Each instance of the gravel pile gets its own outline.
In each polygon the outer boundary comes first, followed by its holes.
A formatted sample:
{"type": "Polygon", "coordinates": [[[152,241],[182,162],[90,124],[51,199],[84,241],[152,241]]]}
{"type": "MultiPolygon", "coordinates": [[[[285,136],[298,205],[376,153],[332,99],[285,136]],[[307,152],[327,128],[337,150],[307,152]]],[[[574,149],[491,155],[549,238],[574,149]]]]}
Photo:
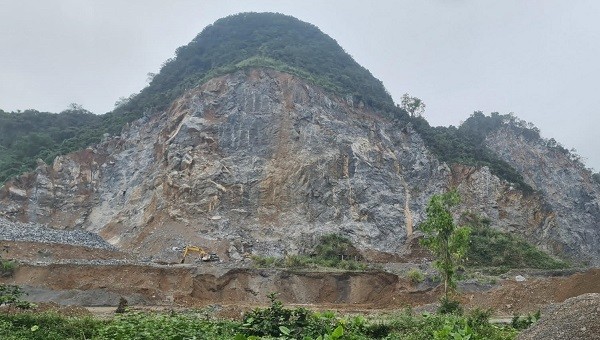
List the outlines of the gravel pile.
{"type": "Polygon", "coordinates": [[[71,245],[110,250],[116,250],[116,248],[105,241],[101,237],[96,234],[82,230],[59,230],[36,224],[13,222],[0,217],[0,240],[15,241],[22,241],[48,243],[54,243],[71,245]]]}
{"type": "Polygon", "coordinates": [[[518,337],[519,340],[549,339],[558,340],[587,339],[585,340],[600,339],[600,294],[596,293],[590,293],[568,299],[562,303],[551,305],[547,310],[542,312],[541,319],[530,328],[521,333],[518,337]]]}

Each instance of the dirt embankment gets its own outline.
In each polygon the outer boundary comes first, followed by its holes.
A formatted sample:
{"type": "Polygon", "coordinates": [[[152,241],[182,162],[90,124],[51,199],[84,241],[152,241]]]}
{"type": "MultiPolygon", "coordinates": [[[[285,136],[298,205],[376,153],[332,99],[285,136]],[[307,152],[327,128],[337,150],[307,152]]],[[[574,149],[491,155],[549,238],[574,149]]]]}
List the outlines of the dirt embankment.
{"type": "MultiPolygon", "coordinates": [[[[96,306],[115,306],[121,296],[127,298],[131,304],[196,307],[214,304],[227,305],[254,306],[268,304],[267,293],[277,292],[284,303],[359,310],[368,309],[391,309],[435,303],[441,294],[440,289],[417,288],[406,279],[393,274],[379,271],[361,272],[328,272],[238,268],[226,268],[225,264],[205,263],[194,265],[106,264],[59,263],[47,264],[23,264],[17,268],[12,277],[0,278],[0,282],[21,285],[31,294],[27,297],[33,301],[51,301],[64,304],[96,306]]],[[[534,311],[550,303],[561,302],[569,298],[586,293],[600,293],[600,269],[593,269],[562,277],[528,277],[526,281],[517,282],[513,279],[502,280],[496,287],[486,291],[466,291],[461,294],[467,308],[492,308],[499,314],[509,315],[534,311]]]]}
{"type": "Polygon", "coordinates": [[[480,306],[488,308],[492,308],[498,313],[503,313],[507,315],[518,313],[532,312],[542,308],[549,303],[563,302],[567,299],[588,293],[600,293],[600,269],[591,269],[589,270],[562,277],[533,277],[529,278],[525,281],[519,282],[513,279],[502,281],[498,288],[477,294],[465,294],[470,306],[480,306]]]}
{"type": "MultiPolygon", "coordinates": [[[[412,285],[406,278],[383,271],[358,272],[255,269],[237,267],[248,265],[241,262],[199,262],[183,265],[163,265],[136,262],[130,255],[116,251],[61,244],[9,241],[3,241],[0,249],[3,258],[18,258],[21,262],[11,277],[0,277],[0,282],[21,285],[29,294],[27,298],[34,302],[55,302],[65,305],[116,306],[120,297],[125,297],[133,305],[150,305],[176,307],[196,307],[214,304],[244,306],[268,305],[267,293],[277,292],[283,303],[309,305],[313,308],[327,308],[353,310],[401,308],[408,305],[418,306],[437,302],[442,289],[412,285]]],[[[600,269],[592,269],[570,275],[557,277],[526,275],[526,281],[518,282],[512,277],[501,281],[490,289],[483,287],[472,287],[462,292],[462,300],[468,308],[492,308],[499,314],[509,315],[535,311],[550,303],[556,303],[586,293],[600,293],[600,269]]]]}
{"type": "Polygon", "coordinates": [[[47,300],[63,303],[67,301],[74,304],[115,305],[121,295],[136,304],[198,306],[213,304],[227,304],[263,305],[268,303],[267,293],[280,292],[279,298],[286,303],[301,304],[339,304],[356,305],[362,308],[384,308],[407,305],[415,305],[433,302],[436,298],[432,292],[426,291],[415,292],[408,281],[395,275],[383,272],[322,272],[250,269],[223,269],[216,265],[191,266],[185,265],[168,266],[123,264],[101,265],[67,264],[21,264],[11,278],[1,278],[0,282],[22,285],[30,294],[30,300],[47,300]]]}

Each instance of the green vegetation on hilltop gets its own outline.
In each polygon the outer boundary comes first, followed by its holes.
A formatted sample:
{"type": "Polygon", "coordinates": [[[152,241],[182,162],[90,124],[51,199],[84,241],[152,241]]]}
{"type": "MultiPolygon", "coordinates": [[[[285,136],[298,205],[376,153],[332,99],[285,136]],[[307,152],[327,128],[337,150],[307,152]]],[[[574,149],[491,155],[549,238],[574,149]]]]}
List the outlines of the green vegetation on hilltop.
{"type": "Polygon", "coordinates": [[[96,132],[101,124],[101,118],[82,109],[74,108],[58,114],[28,110],[21,112],[5,112],[0,109],[0,184],[10,178],[35,168],[38,158],[47,163],[51,163],[56,156],[77,150],[99,140],[100,136],[96,136],[96,132]]]}
{"type": "Polygon", "coordinates": [[[176,57],[165,62],[159,73],[155,75],[149,85],[125,104],[117,108],[117,112],[129,112],[140,115],[145,109],[163,109],[186,90],[194,87],[214,76],[249,67],[261,66],[274,68],[301,76],[341,95],[352,95],[366,104],[374,107],[389,108],[394,106],[393,100],[384,88],[382,83],[344,51],[335,40],[322,32],[315,26],[292,17],[274,13],[242,13],[217,20],[214,24],[207,27],[186,46],[179,47],[176,51],[176,57]]]}
{"type": "Polygon", "coordinates": [[[35,110],[28,110],[16,112],[7,112],[0,110],[0,185],[10,178],[34,169],[39,159],[50,165],[56,156],[65,154],[82,149],[100,141],[104,133],[108,133],[113,135],[119,133],[125,123],[135,119],[130,115],[121,115],[110,113],[103,115],[95,115],[76,104],[71,104],[69,108],[59,113],[40,112],[35,110]]]}
{"type": "Polygon", "coordinates": [[[190,43],[177,49],[175,58],[166,61],[158,74],[154,75],[149,85],[140,92],[120,101],[114,111],[98,117],[76,105],[58,114],[29,110],[22,112],[0,112],[0,184],[12,177],[35,168],[38,158],[48,163],[56,156],[81,149],[99,141],[104,133],[118,134],[124,124],[151,112],[165,109],[186,90],[194,87],[211,78],[238,70],[254,67],[267,67],[296,75],[340,95],[350,95],[370,106],[381,108],[394,108],[393,100],[379,80],[372,76],[370,72],[360,65],[338,45],[336,41],[322,32],[315,26],[286,15],[271,13],[244,13],[224,18],[207,27],[190,43]]]}
{"type": "MultiPolygon", "coordinates": [[[[491,172],[497,176],[512,183],[519,189],[526,193],[530,193],[534,190],[525,182],[522,175],[506,162],[502,160],[493,152],[485,146],[485,140],[488,135],[503,127],[511,128],[519,135],[530,141],[538,141],[551,150],[566,157],[583,168],[580,157],[574,149],[568,150],[552,138],[544,140],[540,135],[539,129],[532,124],[518,118],[512,114],[501,114],[493,111],[488,117],[482,111],[476,111],[458,127],[431,127],[425,119],[418,117],[410,119],[413,125],[423,138],[428,147],[443,161],[450,163],[455,163],[480,167],[485,166],[489,167],[491,172]]],[[[591,177],[600,183],[600,173],[591,177]]]]}
{"type": "MultiPolygon", "coordinates": [[[[335,40],[322,32],[315,26],[286,15],[271,13],[243,13],[224,18],[207,27],[188,44],[177,49],[175,57],[166,61],[158,74],[153,76],[148,86],[138,93],[120,101],[115,110],[98,117],[76,106],[58,114],[54,114],[30,110],[18,113],[0,112],[0,131],[4,137],[0,145],[0,184],[14,176],[34,168],[38,158],[48,163],[56,156],[84,148],[99,141],[104,133],[115,134],[120,132],[124,124],[142,116],[165,109],[182,93],[216,76],[254,67],[265,67],[296,75],[339,95],[352,97],[355,102],[359,101],[397,122],[399,128],[410,121],[423,138],[426,144],[442,161],[477,166],[488,166],[494,174],[513,183],[522,190],[531,191],[518,172],[488,149],[482,143],[486,133],[505,120],[505,116],[486,117],[479,113],[475,114],[459,127],[431,127],[425,119],[412,112],[414,117],[409,117],[407,110],[395,105],[382,83],[344,51],[335,40]]],[[[530,133],[531,129],[523,129],[524,134],[530,133]]]]}
{"type": "MultiPolygon", "coordinates": [[[[484,142],[487,134],[512,121],[507,118],[514,116],[493,113],[489,116],[485,116],[482,112],[476,112],[458,127],[431,127],[425,119],[419,117],[410,119],[413,125],[423,138],[426,144],[430,149],[441,161],[479,167],[484,166],[489,167],[491,172],[500,178],[506,180],[525,192],[532,192],[532,188],[524,182],[523,177],[511,166],[486,147],[484,142]]],[[[524,134],[535,133],[535,130],[523,129],[524,134]]]]}

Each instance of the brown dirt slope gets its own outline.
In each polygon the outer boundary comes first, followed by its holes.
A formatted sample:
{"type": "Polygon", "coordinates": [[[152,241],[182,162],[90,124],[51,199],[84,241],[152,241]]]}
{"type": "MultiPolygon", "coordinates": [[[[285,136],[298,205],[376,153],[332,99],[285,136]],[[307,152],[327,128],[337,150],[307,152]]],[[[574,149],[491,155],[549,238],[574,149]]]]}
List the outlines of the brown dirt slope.
{"type": "Polygon", "coordinates": [[[528,278],[526,281],[518,282],[513,279],[503,281],[499,288],[478,294],[467,296],[470,300],[469,305],[489,308],[493,308],[497,313],[502,314],[511,315],[515,313],[523,313],[536,311],[551,303],[563,302],[567,299],[587,293],[600,293],[600,269],[591,269],[586,271],[563,277],[544,277],[528,278]]]}

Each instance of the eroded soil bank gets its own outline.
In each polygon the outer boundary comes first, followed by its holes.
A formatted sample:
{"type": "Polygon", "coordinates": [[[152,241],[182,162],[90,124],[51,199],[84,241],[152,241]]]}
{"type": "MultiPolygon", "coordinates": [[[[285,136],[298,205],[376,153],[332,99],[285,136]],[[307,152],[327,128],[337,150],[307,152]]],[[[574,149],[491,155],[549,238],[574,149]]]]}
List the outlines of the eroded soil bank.
{"type": "MultiPolygon", "coordinates": [[[[133,305],[185,307],[200,307],[210,305],[222,305],[255,306],[268,304],[267,293],[276,292],[284,303],[306,305],[317,308],[326,307],[361,310],[368,309],[381,310],[424,305],[436,302],[441,293],[439,289],[413,285],[405,278],[383,271],[349,272],[296,271],[288,270],[239,268],[224,267],[216,263],[196,265],[157,265],[125,263],[21,263],[11,277],[1,277],[0,282],[20,285],[26,289],[30,301],[51,301],[63,304],[94,306],[117,306],[120,297],[125,297],[133,305]]],[[[550,303],[559,302],[586,293],[600,293],[600,269],[591,269],[565,276],[553,277],[528,277],[526,281],[518,282],[511,278],[499,281],[497,285],[488,290],[476,289],[463,290],[460,295],[467,307],[494,308],[498,314],[509,315],[537,310],[550,303]]]]}

